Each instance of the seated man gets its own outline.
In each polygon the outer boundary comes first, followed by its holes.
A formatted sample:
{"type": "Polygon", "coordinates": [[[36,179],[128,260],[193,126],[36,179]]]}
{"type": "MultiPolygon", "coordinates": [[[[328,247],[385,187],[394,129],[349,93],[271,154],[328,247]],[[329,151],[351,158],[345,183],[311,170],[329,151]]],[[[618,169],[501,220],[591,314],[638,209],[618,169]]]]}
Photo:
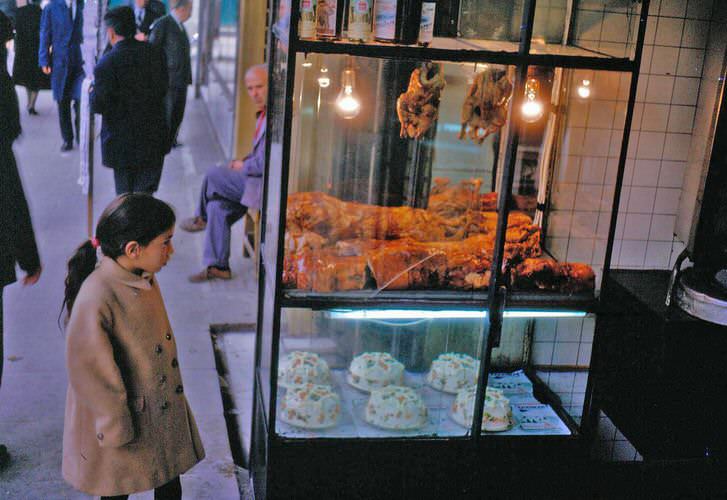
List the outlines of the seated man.
{"type": "Polygon", "coordinates": [[[267,95],[267,66],[258,64],[248,69],[245,75],[246,90],[257,108],[258,116],[252,152],[242,160],[233,160],[226,166],[215,166],[208,171],[203,182],[196,216],[183,221],[180,227],[188,232],[206,231],[203,260],[205,268],[200,272],[189,277],[190,282],[202,282],[216,279],[231,280],[231,272],[229,266],[231,225],[242,217],[248,209],[260,209],[265,157],[266,103],[267,95]]]}

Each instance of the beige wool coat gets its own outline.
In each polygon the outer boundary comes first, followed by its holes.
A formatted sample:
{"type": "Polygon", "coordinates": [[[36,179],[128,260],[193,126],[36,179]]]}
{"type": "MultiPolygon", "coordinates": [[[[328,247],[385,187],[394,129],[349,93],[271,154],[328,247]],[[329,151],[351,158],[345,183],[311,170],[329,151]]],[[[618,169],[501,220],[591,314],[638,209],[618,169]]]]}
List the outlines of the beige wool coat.
{"type": "Polygon", "coordinates": [[[156,279],[152,276],[138,276],[126,270],[110,258],[104,257],[98,267],[83,283],[72,310],[66,330],[66,358],[69,378],[64,425],[62,469],[64,479],[75,488],[91,495],[112,496],[144,491],[163,485],[189,469],[204,458],[204,451],[192,413],[186,399],[178,362],[175,340],[156,279]]]}

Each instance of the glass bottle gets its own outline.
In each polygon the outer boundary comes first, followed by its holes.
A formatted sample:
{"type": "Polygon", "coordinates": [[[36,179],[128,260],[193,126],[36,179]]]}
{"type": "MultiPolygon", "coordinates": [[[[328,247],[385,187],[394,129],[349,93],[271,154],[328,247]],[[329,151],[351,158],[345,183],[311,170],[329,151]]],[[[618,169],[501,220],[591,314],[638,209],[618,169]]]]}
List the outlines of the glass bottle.
{"type": "Polygon", "coordinates": [[[433,38],[436,7],[436,1],[422,1],[421,18],[418,40],[418,44],[426,47],[432,42],[433,38]]]}
{"type": "Polygon", "coordinates": [[[372,0],[350,0],[348,23],[348,40],[359,42],[364,42],[368,40],[371,34],[372,18],[372,0]]]}
{"type": "Polygon", "coordinates": [[[341,33],[341,27],[343,16],[343,5],[342,7],[343,0],[318,0],[316,7],[316,37],[320,39],[336,39],[340,37],[341,33]]]}
{"type": "Polygon", "coordinates": [[[316,35],[316,0],[300,0],[300,19],[298,27],[298,34],[300,39],[314,39],[316,35]]]}

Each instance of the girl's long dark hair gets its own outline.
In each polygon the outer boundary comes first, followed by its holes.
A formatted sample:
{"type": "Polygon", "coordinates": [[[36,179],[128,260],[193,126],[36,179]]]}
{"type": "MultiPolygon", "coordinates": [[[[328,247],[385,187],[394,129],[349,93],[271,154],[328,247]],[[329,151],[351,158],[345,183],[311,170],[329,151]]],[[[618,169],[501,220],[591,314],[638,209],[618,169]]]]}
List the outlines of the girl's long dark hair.
{"type": "MultiPolygon", "coordinates": [[[[127,243],[137,241],[141,246],[145,246],[160,235],[174,226],[176,218],[172,208],[166,203],[147,194],[135,193],[121,195],[112,201],[101,215],[96,227],[96,238],[104,255],[115,260],[123,254],[127,243]]],[[[69,316],[83,282],[95,269],[97,262],[97,252],[90,239],[79,246],[68,262],[68,272],[65,282],[65,294],[62,308],[66,309],[69,316]]]]}

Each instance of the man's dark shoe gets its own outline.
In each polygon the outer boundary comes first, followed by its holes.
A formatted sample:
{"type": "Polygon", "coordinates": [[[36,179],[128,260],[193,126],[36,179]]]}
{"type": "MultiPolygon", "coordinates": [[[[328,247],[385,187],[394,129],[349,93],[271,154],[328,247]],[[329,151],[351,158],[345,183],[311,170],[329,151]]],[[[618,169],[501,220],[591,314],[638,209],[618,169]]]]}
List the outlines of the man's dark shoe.
{"type": "Polygon", "coordinates": [[[172,148],[178,148],[183,146],[183,144],[182,143],[175,140],[172,144],[172,148]]]}
{"type": "Polygon", "coordinates": [[[71,142],[64,142],[62,146],[61,147],[61,152],[67,152],[72,150],[73,148],[73,143],[71,142]]]}
{"type": "Polygon", "coordinates": [[[0,470],[4,469],[10,462],[10,456],[5,445],[0,445],[0,470]]]}
{"type": "Polygon", "coordinates": [[[35,108],[28,108],[28,112],[30,116],[31,115],[37,116],[38,114],[38,113],[35,108]]]}
{"type": "Polygon", "coordinates": [[[206,227],[206,221],[200,217],[191,217],[184,220],[180,223],[180,228],[188,232],[196,232],[203,231],[206,227]]]}

